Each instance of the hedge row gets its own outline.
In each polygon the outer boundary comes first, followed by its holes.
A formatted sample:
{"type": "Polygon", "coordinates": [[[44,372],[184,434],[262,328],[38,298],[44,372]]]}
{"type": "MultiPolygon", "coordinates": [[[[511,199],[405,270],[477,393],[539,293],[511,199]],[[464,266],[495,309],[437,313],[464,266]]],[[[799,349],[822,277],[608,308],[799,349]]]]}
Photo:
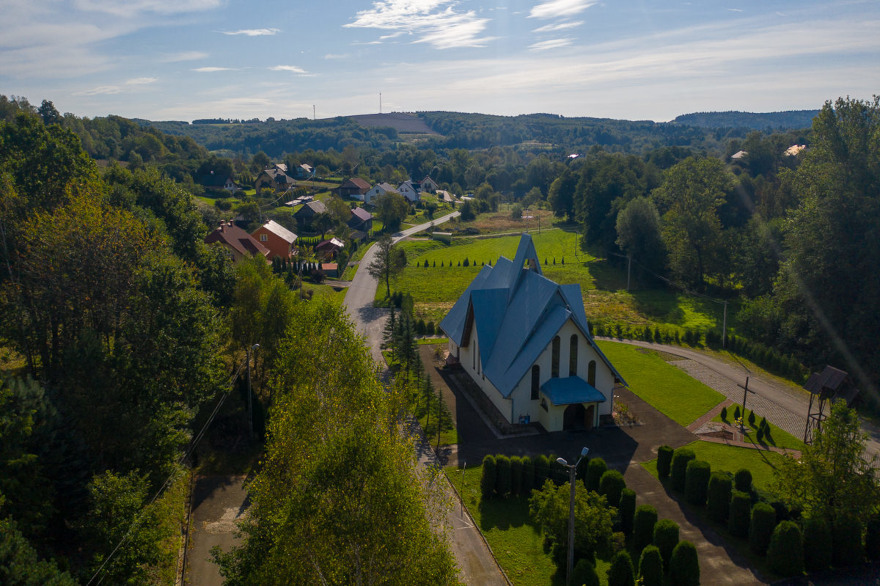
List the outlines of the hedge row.
{"type": "Polygon", "coordinates": [[[540,489],[548,478],[558,485],[568,481],[568,472],[556,462],[556,456],[540,455],[534,458],[517,456],[509,457],[505,455],[486,455],[483,460],[481,479],[481,492],[483,498],[487,498],[514,496],[528,496],[533,489],[540,489]]]}

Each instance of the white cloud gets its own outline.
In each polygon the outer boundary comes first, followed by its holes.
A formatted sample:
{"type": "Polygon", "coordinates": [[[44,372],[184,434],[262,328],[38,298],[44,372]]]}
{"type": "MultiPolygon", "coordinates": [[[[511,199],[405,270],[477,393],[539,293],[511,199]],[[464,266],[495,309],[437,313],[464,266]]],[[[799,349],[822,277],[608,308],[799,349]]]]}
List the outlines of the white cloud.
{"type": "Polygon", "coordinates": [[[351,58],[351,54],[329,54],[329,53],[324,56],[325,61],[326,60],[342,60],[351,58]]]}
{"type": "Polygon", "coordinates": [[[188,61],[199,60],[209,57],[208,53],[200,51],[189,51],[167,55],[162,59],[163,62],[170,63],[188,61]]]}
{"type": "Polygon", "coordinates": [[[343,25],[348,28],[371,28],[395,31],[390,35],[380,37],[380,41],[394,38],[408,32],[416,36],[415,43],[427,43],[438,49],[485,46],[492,38],[481,36],[490,19],[477,17],[474,11],[460,12],[455,9],[456,2],[452,0],[375,0],[371,9],[359,11],[353,22],[343,25]]]}
{"type": "Polygon", "coordinates": [[[573,21],[571,22],[565,22],[556,24],[546,25],[533,29],[533,33],[539,33],[556,32],[576,28],[584,24],[584,21],[573,21]]]}
{"type": "Polygon", "coordinates": [[[223,0],[128,0],[124,1],[116,0],[75,0],[74,5],[78,8],[85,11],[100,12],[118,16],[131,17],[140,13],[175,14],[210,10],[221,6],[223,0]]]}
{"type": "Polygon", "coordinates": [[[137,78],[133,78],[126,81],[124,85],[132,86],[147,85],[152,84],[158,81],[158,79],[153,77],[141,77],[137,78]]]}
{"type": "Polygon", "coordinates": [[[113,95],[118,94],[122,92],[122,88],[119,86],[99,86],[89,90],[85,90],[78,92],[74,92],[74,95],[90,96],[103,95],[113,95]]]}
{"type": "Polygon", "coordinates": [[[572,44],[572,39],[568,38],[559,38],[535,43],[529,46],[529,49],[535,51],[541,51],[569,46],[572,44]]]}
{"type": "Polygon", "coordinates": [[[533,7],[529,14],[529,18],[534,18],[547,19],[573,16],[579,14],[597,3],[595,0],[549,0],[533,7]]]}
{"type": "Polygon", "coordinates": [[[204,67],[192,69],[192,71],[202,73],[209,73],[227,71],[231,71],[235,69],[224,67],[217,67],[207,66],[209,67],[204,67]]]}
{"type": "Polygon", "coordinates": [[[297,66],[289,65],[278,65],[269,68],[270,70],[275,71],[283,71],[295,73],[299,73],[304,74],[308,72],[302,68],[297,66]]]}
{"type": "Polygon", "coordinates": [[[264,36],[273,36],[280,32],[280,30],[276,28],[262,28],[260,29],[243,29],[235,31],[222,31],[224,35],[237,36],[247,36],[251,37],[264,36]]]}

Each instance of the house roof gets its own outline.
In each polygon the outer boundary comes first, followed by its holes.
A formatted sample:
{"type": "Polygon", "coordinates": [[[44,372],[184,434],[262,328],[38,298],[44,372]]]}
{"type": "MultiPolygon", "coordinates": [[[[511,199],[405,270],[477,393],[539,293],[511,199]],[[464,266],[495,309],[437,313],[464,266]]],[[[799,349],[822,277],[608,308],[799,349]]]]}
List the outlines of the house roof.
{"type": "Polygon", "coordinates": [[[321,242],[314,248],[317,250],[321,250],[329,248],[334,248],[341,249],[345,246],[344,242],[334,237],[330,239],[321,242]]]}
{"type": "Polygon", "coordinates": [[[270,220],[261,227],[289,243],[293,244],[298,236],[294,233],[273,220],[270,220]]]}
{"type": "Polygon", "coordinates": [[[240,228],[231,222],[225,222],[205,237],[204,242],[208,244],[216,242],[221,242],[232,248],[240,254],[254,256],[257,254],[267,255],[270,251],[244,230],[240,228]]]}
{"type": "Polygon", "coordinates": [[[541,391],[547,395],[553,405],[557,406],[581,403],[602,402],[606,400],[604,395],[596,388],[577,376],[571,376],[564,378],[557,377],[550,379],[541,386],[541,391]]]}
{"type": "Polygon", "coordinates": [[[391,192],[397,192],[396,188],[386,182],[381,182],[374,186],[373,189],[377,189],[378,191],[391,192]]]}
{"type": "Polygon", "coordinates": [[[473,323],[476,327],[484,373],[503,396],[507,397],[564,324],[571,319],[617,379],[626,384],[622,377],[600,350],[590,334],[579,285],[559,285],[543,276],[533,241],[528,234],[523,234],[513,261],[501,256],[495,266],[484,266],[440,324],[440,328],[459,346],[465,345],[473,323]]]}
{"type": "Polygon", "coordinates": [[[366,210],[360,207],[356,207],[351,210],[353,216],[357,217],[361,222],[365,222],[371,220],[374,216],[366,210]]]}
{"type": "Polygon", "coordinates": [[[314,215],[326,212],[327,208],[323,202],[319,200],[315,200],[306,203],[294,214],[295,216],[306,215],[314,215]]]}
{"type": "Polygon", "coordinates": [[[363,179],[359,177],[354,177],[345,181],[340,187],[348,189],[353,188],[367,190],[369,190],[371,187],[370,183],[363,179]]]}

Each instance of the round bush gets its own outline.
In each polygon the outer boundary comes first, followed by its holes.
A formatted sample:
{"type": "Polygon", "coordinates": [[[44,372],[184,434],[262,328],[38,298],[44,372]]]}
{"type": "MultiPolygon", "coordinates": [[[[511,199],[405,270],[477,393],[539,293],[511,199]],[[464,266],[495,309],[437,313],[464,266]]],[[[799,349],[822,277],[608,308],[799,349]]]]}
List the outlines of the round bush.
{"type": "Polygon", "coordinates": [[[621,522],[621,528],[624,534],[628,536],[632,534],[633,528],[634,515],[636,506],[636,493],[632,490],[628,488],[624,488],[621,492],[618,514],[621,522]]]}
{"type": "Polygon", "coordinates": [[[510,459],[505,455],[496,455],[496,482],[495,486],[496,492],[500,497],[505,497],[510,494],[511,486],[511,468],[510,459]]]}
{"type": "Polygon", "coordinates": [[[732,477],[728,472],[722,471],[716,471],[711,474],[708,485],[707,500],[707,511],[710,517],[715,521],[722,524],[727,524],[732,492],[732,477]]]}
{"type": "Polygon", "coordinates": [[[674,489],[680,492],[684,491],[686,482],[686,471],[688,462],[695,460],[695,454],[690,448],[679,448],[674,451],[671,466],[671,471],[672,485],[674,489]]]}
{"type": "Polygon", "coordinates": [[[711,472],[710,463],[700,460],[691,460],[687,465],[686,469],[685,496],[686,500],[693,505],[702,506],[706,504],[708,483],[711,472]]]}
{"type": "Polygon", "coordinates": [[[618,470],[607,470],[601,477],[599,485],[599,494],[606,496],[607,501],[609,506],[617,508],[620,502],[621,492],[626,486],[623,476],[618,470]]]}
{"type": "Polygon", "coordinates": [[[673,456],[674,449],[667,445],[663,445],[658,448],[657,467],[659,478],[662,480],[669,476],[670,472],[671,463],[673,456]]]}
{"type": "Polygon", "coordinates": [[[767,561],[772,570],[783,577],[798,576],[804,572],[804,554],[802,534],[800,529],[793,521],[782,521],[774,529],[767,552],[767,561]]]}
{"type": "Polygon", "coordinates": [[[608,573],[608,586],[634,586],[635,579],[635,575],[630,554],[625,550],[621,550],[614,555],[608,573]]]}
{"type": "Polygon", "coordinates": [[[659,549],[655,546],[649,545],[642,550],[639,561],[639,575],[641,586],[663,586],[664,566],[662,557],[659,549]]]}
{"type": "Polygon", "coordinates": [[[668,570],[671,560],[672,553],[675,547],[679,542],[679,525],[675,522],[669,519],[661,519],[655,524],[653,535],[653,545],[659,549],[665,566],[668,570]]]}
{"type": "Polygon", "coordinates": [[[763,502],[758,502],[752,508],[749,529],[749,544],[752,551],[759,555],[765,555],[774,529],[776,524],[776,514],[774,508],[763,502]]]}
{"type": "Polygon", "coordinates": [[[534,474],[533,489],[541,490],[545,482],[549,478],[550,472],[550,462],[547,456],[542,454],[533,460],[534,462],[534,474]]]}
{"type": "Polygon", "coordinates": [[[751,492],[752,484],[752,475],[749,469],[739,469],[734,476],[734,488],[739,491],[748,493],[751,492]]]}
{"type": "Polygon", "coordinates": [[[880,560],[880,517],[876,514],[869,518],[866,526],[865,547],[865,553],[867,558],[872,561],[880,560]]]}
{"type": "Polygon", "coordinates": [[[496,461],[494,455],[486,455],[483,460],[482,466],[481,487],[482,498],[485,499],[491,498],[494,494],[496,479],[496,461]]]}
{"type": "Polygon", "coordinates": [[[526,456],[522,458],[522,461],[521,494],[528,496],[531,494],[531,490],[535,487],[534,481],[535,469],[533,460],[530,457],[526,456]]]}
{"type": "Polygon", "coordinates": [[[587,490],[599,492],[600,482],[603,475],[608,469],[605,461],[601,458],[594,458],[589,461],[586,479],[585,483],[587,490]]]}
{"type": "Polygon", "coordinates": [[[842,567],[862,563],[864,558],[864,550],[862,542],[862,528],[859,518],[849,515],[844,515],[834,520],[832,527],[832,562],[835,567],[842,567]]]}
{"type": "Polygon", "coordinates": [[[804,519],[803,530],[804,560],[806,569],[811,572],[825,571],[830,565],[832,560],[832,538],[830,525],[823,519],[813,518],[804,519]]]}
{"type": "Polygon", "coordinates": [[[678,586],[698,586],[700,583],[700,572],[698,555],[695,547],[690,541],[682,541],[674,548],[670,564],[670,576],[672,583],[678,586]]]}
{"type": "Polygon", "coordinates": [[[732,493],[729,511],[728,526],[729,531],[733,536],[744,538],[748,536],[749,530],[750,520],[751,500],[749,494],[735,490],[732,493]]]}
{"type": "Polygon", "coordinates": [[[521,494],[522,494],[522,485],[523,465],[522,458],[515,456],[510,458],[510,493],[515,496],[521,494]]]}
{"type": "Polygon", "coordinates": [[[587,559],[580,559],[573,567],[571,579],[571,584],[575,584],[583,586],[600,586],[600,579],[593,564],[587,559]]]}
{"type": "Polygon", "coordinates": [[[634,551],[641,551],[643,548],[652,543],[654,528],[657,522],[658,516],[655,508],[650,505],[644,504],[639,506],[635,509],[633,528],[633,547],[634,551]]]}

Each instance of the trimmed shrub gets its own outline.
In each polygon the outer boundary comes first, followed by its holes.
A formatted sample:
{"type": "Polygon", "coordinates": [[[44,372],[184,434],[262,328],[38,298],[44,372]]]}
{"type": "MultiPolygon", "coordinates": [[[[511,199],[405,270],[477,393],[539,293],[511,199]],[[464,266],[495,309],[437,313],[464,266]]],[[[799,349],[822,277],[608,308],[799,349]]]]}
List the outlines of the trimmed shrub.
{"type": "Polygon", "coordinates": [[[505,497],[509,495],[511,490],[511,468],[510,459],[505,455],[496,455],[496,479],[495,488],[498,496],[505,497]]]}
{"type": "Polygon", "coordinates": [[[728,531],[734,536],[743,538],[747,537],[749,532],[751,501],[749,494],[738,490],[733,490],[729,509],[728,526],[728,531]]]}
{"type": "Polygon", "coordinates": [[[606,496],[608,505],[616,508],[619,505],[622,491],[626,486],[623,476],[618,470],[607,470],[601,477],[599,485],[599,494],[606,496]]]}
{"type": "Polygon", "coordinates": [[[522,457],[521,494],[528,496],[531,494],[531,490],[535,487],[534,479],[535,475],[535,470],[534,463],[529,456],[522,457]]]}
{"type": "Polygon", "coordinates": [[[624,534],[628,536],[632,534],[633,528],[634,515],[636,506],[636,493],[632,490],[628,488],[624,488],[621,492],[618,514],[621,522],[621,528],[624,534]]]}
{"type": "Polygon", "coordinates": [[[722,524],[726,524],[728,519],[733,482],[730,473],[723,471],[716,471],[711,474],[708,485],[707,500],[707,511],[710,517],[715,521],[722,524]]]}
{"type": "Polygon", "coordinates": [[[634,586],[635,580],[635,574],[631,558],[629,554],[625,549],[616,553],[612,559],[610,567],[608,571],[608,586],[634,586]]]}
{"type": "Polygon", "coordinates": [[[758,502],[752,507],[749,528],[749,544],[752,551],[759,555],[765,555],[774,529],[776,524],[776,514],[774,509],[766,503],[762,502],[758,502]]]}
{"type": "Polygon", "coordinates": [[[550,462],[547,456],[542,454],[533,460],[534,464],[534,470],[533,489],[541,489],[548,478],[550,474],[550,462]]]}
{"type": "Polygon", "coordinates": [[[753,411],[751,411],[748,416],[748,420],[749,426],[753,429],[755,429],[756,423],[756,417],[753,411]]]}
{"type": "Polygon", "coordinates": [[[673,550],[679,542],[679,525],[675,522],[669,519],[661,519],[656,524],[654,528],[653,539],[653,545],[659,549],[666,569],[669,569],[673,550]]]}
{"type": "Polygon", "coordinates": [[[880,517],[876,514],[870,517],[866,525],[865,546],[865,553],[867,558],[872,561],[880,560],[880,517]]]}
{"type": "Polygon", "coordinates": [[[663,586],[664,566],[662,557],[659,549],[655,546],[649,545],[642,550],[639,561],[639,567],[638,572],[641,586],[663,586]]]}
{"type": "Polygon", "coordinates": [[[567,469],[557,461],[557,457],[554,453],[548,456],[550,468],[549,478],[558,486],[560,486],[569,480],[569,474],[567,469]]]}
{"type": "Polygon", "coordinates": [[[658,448],[657,467],[659,478],[662,480],[669,476],[674,451],[673,448],[667,445],[663,445],[658,448]]]}
{"type": "Polygon", "coordinates": [[[483,460],[482,464],[481,489],[482,498],[484,499],[491,498],[494,494],[496,479],[496,461],[494,455],[486,455],[483,460]]]}
{"type": "Polygon", "coordinates": [[[864,551],[862,541],[862,527],[860,521],[857,517],[849,515],[843,515],[834,520],[832,527],[832,562],[835,567],[842,567],[862,563],[864,558],[864,551]]]}
{"type": "Polygon", "coordinates": [[[785,577],[802,575],[804,568],[804,552],[802,535],[799,527],[793,521],[782,521],[774,529],[767,552],[768,563],[772,570],[778,574],[785,577]]]}
{"type": "Polygon", "coordinates": [[[587,559],[582,558],[573,567],[571,579],[571,584],[575,584],[583,586],[600,586],[600,580],[594,565],[587,559]]]}
{"type": "Polygon", "coordinates": [[[724,408],[723,406],[720,412],[720,416],[723,422],[727,420],[727,410],[726,405],[724,408]]]}
{"type": "Polygon", "coordinates": [[[749,493],[751,492],[752,484],[752,475],[750,470],[742,468],[737,471],[734,476],[734,488],[739,491],[749,493]]]}
{"type": "Polygon", "coordinates": [[[633,535],[632,542],[634,551],[640,551],[646,546],[652,544],[653,538],[654,528],[657,522],[658,516],[655,508],[650,505],[644,504],[638,506],[635,511],[633,525],[633,535]]]}
{"type": "Polygon", "coordinates": [[[522,459],[518,456],[510,457],[510,493],[515,496],[522,494],[522,486],[523,464],[522,459]]]}
{"type": "Polygon", "coordinates": [[[688,502],[698,506],[702,506],[706,504],[708,482],[711,472],[711,468],[709,462],[698,460],[692,460],[687,464],[686,471],[685,496],[688,502]]]}
{"type": "Polygon", "coordinates": [[[674,489],[680,492],[684,491],[686,483],[686,471],[688,463],[695,459],[695,453],[690,448],[679,448],[674,451],[671,466],[671,471],[672,485],[674,489]]]}
{"type": "Polygon", "coordinates": [[[698,586],[700,583],[700,571],[698,555],[695,546],[690,541],[682,541],[674,548],[671,559],[670,566],[670,574],[671,582],[678,586],[698,586]]]}
{"type": "Polygon", "coordinates": [[[599,492],[600,482],[602,477],[608,469],[605,461],[601,458],[594,458],[589,461],[586,479],[585,482],[587,490],[599,492]]]}
{"type": "Polygon", "coordinates": [[[825,571],[830,565],[832,560],[832,537],[830,525],[823,519],[817,518],[806,518],[803,524],[803,534],[804,560],[806,569],[811,572],[825,571]]]}

